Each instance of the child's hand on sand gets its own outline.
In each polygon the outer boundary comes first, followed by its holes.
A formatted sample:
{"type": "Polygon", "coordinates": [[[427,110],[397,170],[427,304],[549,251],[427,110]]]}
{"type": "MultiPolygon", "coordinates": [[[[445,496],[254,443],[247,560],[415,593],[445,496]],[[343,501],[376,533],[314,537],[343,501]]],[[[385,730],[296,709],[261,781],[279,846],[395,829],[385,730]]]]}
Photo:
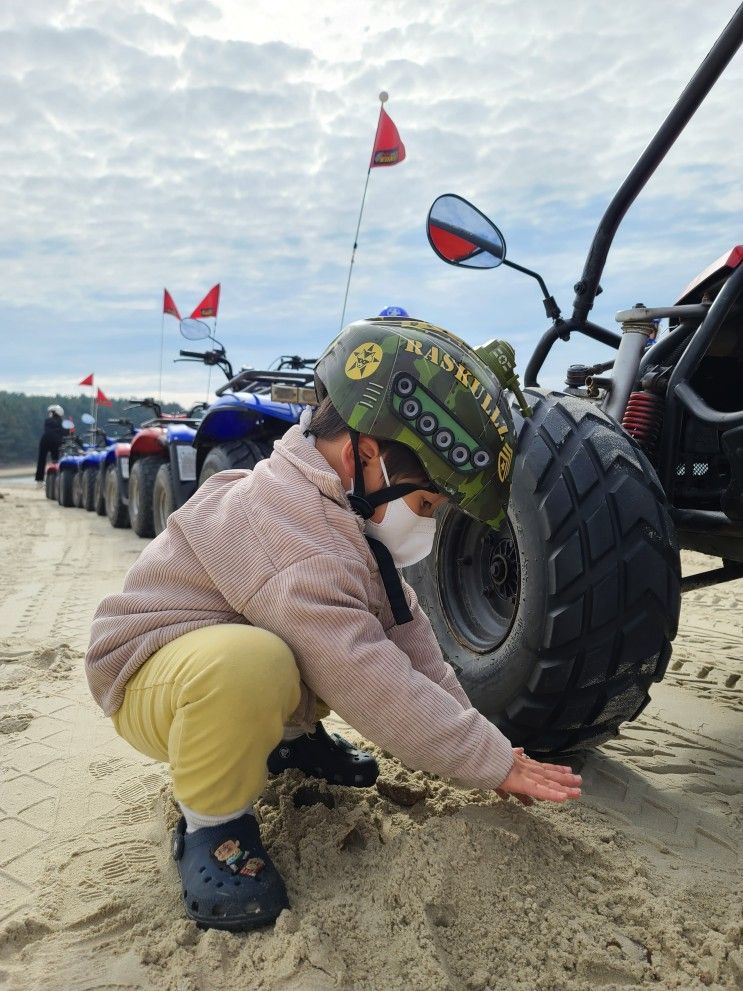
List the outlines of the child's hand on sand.
{"type": "Polygon", "coordinates": [[[523,748],[513,748],[514,765],[506,778],[496,792],[503,798],[513,795],[525,805],[531,805],[534,799],[561,802],[574,798],[579,798],[581,794],[580,786],[582,781],[581,776],[573,774],[570,767],[538,762],[525,756],[523,748]]]}

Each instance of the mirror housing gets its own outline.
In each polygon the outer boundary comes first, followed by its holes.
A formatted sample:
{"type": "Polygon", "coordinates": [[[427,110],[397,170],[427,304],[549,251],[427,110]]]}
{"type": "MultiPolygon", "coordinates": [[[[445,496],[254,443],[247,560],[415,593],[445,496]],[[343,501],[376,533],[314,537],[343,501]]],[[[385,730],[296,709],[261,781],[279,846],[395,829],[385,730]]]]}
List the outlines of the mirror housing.
{"type": "Polygon", "coordinates": [[[90,413],[84,412],[81,416],[81,421],[87,425],[94,425],[95,421],[94,417],[90,413]]]}
{"type": "Polygon", "coordinates": [[[444,194],[436,199],[430,208],[427,220],[427,233],[429,242],[435,253],[444,261],[455,266],[479,269],[495,268],[502,264],[506,257],[506,243],[502,234],[492,221],[465,199],[455,194],[444,194]]]}

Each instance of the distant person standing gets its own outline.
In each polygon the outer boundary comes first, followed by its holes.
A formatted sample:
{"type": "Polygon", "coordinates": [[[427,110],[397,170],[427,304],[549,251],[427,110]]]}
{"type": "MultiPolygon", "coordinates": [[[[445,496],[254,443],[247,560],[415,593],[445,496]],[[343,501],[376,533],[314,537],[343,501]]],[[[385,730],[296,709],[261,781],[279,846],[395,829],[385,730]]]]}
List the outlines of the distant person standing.
{"type": "Polygon", "coordinates": [[[37,466],[35,478],[38,483],[43,482],[48,454],[53,461],[57,461],[59,457],[60,446],[63,438],[67,432],[63,425],[64,410],[61,405],[53,404],[48,407],[42,435],[39,442],[37,466]]]}

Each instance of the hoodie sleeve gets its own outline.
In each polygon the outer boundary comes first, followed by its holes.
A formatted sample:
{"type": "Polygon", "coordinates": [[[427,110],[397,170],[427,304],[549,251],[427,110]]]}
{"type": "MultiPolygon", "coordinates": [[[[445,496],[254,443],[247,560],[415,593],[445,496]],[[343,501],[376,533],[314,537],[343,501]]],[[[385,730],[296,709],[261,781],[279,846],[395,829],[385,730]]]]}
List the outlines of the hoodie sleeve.
{"type": "Polygon", "coordinates": [[[386,635],[409,657],[413,667],[444,689],[466,709],[472,706],[453,669],[445,660],[429,619],[420,607],[415,593],[411,586],[403,581],[403,586],[413,619],[408,623],[397,625],[386,631],[386,635]]]}
{"type": "MultiPolygon", "coordinates": [[[[292,649],[304,683],[361,734],[402,760],[406,765],[460,781],[468,787],[497,788],[513,766],[511,743],[473,707],[466,708],[446,687],[414,666],[409,655],[387,637],[379,620],[369,610],[366,589],[368,571],[363,563],[324,553],[298,562],[276,574],[244,606],[247,621],[278,634],[292,649]]],[[[420,631],[433,638],[430,625],[421,612],[418,622],[420,631]]],[[[445,670],[441,681],[449,681],[445,670]]]]}

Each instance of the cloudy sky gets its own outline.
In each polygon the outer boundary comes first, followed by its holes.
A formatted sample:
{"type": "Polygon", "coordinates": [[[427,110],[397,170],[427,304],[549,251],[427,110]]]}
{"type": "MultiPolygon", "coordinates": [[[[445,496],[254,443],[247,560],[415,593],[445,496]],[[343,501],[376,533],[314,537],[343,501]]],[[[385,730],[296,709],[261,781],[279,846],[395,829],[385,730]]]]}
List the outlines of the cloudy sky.
{"type": "MultiPolygon", "coordinates": [[[[536,283],[508,269],[479,273],[451,268],[434,257],[424,235],[427,210],[438,193],[455,191],[476,202],[505,232],[510,259],[539,270],[566,312],[596,224],[609,199],[732,13],[736,0],[532,0],[375,0],[374,4],[343,0],[4,0],[0,8],[0,249],[3,340],[0,389],[74,392],[79,379],[93,370],[102,389],[114,395],[151,394],[157,390],[163,286],[187,314],[214,283],[223,285],[217,333],[236,365],[264,366],[282,352],[315,356],[338,329],[352,242],[383,88],[390,92],[389,111],[408,149],[404,164],[372,172],[347,312],[351,320],[396,303],[477,343],[496,335],[514,341],[521,369],[546,324],[536,283]]],[[[694,274],[743,238],[741,164],[743,54],[738,54],[629,214],[614,244],[593,319],[612,326],[614,311],[637,302],[669,304],[694,274]]],[[[175,319],[165,318],[164,396],[182,400],[204,397],[208,378],[203,366],[171,363],[181,342],[175,319]]],[[[556,385],[570,361],[607,357],[608,352],[579,338],[557,351],[544,378],[556,385]]]]}

